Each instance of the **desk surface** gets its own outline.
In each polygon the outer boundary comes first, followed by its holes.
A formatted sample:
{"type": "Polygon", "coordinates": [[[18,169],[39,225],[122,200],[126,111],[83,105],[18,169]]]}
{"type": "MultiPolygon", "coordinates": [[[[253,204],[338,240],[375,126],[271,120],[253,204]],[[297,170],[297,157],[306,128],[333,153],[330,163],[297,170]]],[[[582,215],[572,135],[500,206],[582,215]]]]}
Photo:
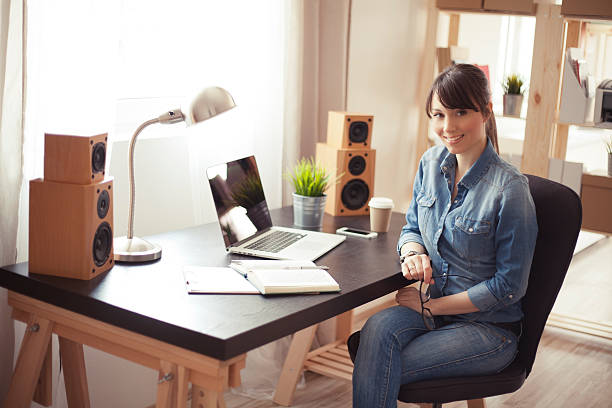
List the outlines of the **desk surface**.
{"type": "MultiPolygon", "coordinates": [[[[218,225],[214,223],[147,237],[150,241],[160,244],[163,250],[162,258],[158,261],[146,264],[118,264],[108,272],[88,281],[83,281],[28,273],[28,263],[21,263],[0,268],[0,285],[10,290],[87,316],[132,331],[221,360],[225,360],[339,314],[398,289],[407,282],[400,273],[396,245],[400,230],[405,221],[401,213],[393,213],[390,231],[373,240],[349,237],[340,245],[317,260],[317,264],[329,265],[331,274],[341,286],[341,293],[310,295],[284,295],[269,297],[254,295],[188,295],[183,281],[182,270],[183,265],[226,266],[231,260],[245,257],[226,254],[218,225]]],[[[333,217],[326,214],[322,231],[333,232],[341,225],[365,229],[369,227],[369,217],[333,217]]],[[[275,225],[292,225],[292,207],[271,211],[275,225]]]]}

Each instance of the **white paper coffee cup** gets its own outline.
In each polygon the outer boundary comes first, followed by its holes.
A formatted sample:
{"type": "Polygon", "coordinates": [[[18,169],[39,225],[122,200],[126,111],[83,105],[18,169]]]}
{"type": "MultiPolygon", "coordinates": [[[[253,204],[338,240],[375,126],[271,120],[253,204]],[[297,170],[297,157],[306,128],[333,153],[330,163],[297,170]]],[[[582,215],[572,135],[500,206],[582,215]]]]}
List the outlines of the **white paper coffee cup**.
{"type": "Polygon", "coordinates": [[[392,210],[394,207],[393,200],[385,197],[374,197],[369,201],[370,215],[370,230],[376,232],[385,232],[389,231],[392,210]]]}

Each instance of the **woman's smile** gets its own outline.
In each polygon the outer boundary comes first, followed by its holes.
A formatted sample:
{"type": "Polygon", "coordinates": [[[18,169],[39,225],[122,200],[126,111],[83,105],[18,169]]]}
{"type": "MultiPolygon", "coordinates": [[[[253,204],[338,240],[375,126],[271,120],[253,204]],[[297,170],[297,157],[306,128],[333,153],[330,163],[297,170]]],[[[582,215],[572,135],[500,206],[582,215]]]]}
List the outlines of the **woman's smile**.
{"type": "Polygon", "coordinates": [[[454,145],[458,143],[463,139],[464,135],[465,134],[459,134],[461,135],[449,136],[442,136],[450,145],[454,145]]]}

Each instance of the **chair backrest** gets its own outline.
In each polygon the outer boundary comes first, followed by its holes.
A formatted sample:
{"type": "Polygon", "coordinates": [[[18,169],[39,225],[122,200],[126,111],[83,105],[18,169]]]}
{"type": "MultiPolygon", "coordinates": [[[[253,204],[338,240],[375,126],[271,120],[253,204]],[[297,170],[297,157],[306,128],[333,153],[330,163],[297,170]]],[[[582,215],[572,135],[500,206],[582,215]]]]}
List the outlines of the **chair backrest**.
{"type": "Polygon", "coordinates": [[[532,175],[526,175],[529,180],[530,191],[535,204],[538,227],[538,235],[526,294],[522,301],[523,310],[525,315],[523,333],[519,345],[519,356],[521,364],[529,375],[534,362],[537,349],[546,321],[553,306],[570,264],[580,229],[582,217],[582,208],[580,199],[574,191],[567,187],[558,183],[532,175]]]}

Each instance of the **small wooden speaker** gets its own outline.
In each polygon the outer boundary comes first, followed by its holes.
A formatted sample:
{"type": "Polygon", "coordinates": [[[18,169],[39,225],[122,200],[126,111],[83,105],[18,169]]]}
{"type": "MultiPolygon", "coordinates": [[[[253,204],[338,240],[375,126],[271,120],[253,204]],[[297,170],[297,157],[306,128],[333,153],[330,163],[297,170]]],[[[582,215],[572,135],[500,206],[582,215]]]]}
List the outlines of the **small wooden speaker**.
{"type": "Polygon", "coordinates": [[[330,175],[331,185],[326,193],[327,197],[325,211],[332,215],[360,215],[369,214],[368,202],[373,195],[374,189],[375,149],[339,149],[324,143],[316,143],[316,161],[326,169],[330,175]],[[338,183],[333,184],[338,175],[342,175],[338,183]]]}
{"type": "Polygon", "coordinates": [[[85,185],[54,182],[40,179],[30,180],[29,223],[29,272],[34,273],[88,280],[112,268],[113,264],[113,178],[106,178],[103,182],[85,185]]]}
{"type": "Polygon", "coordinates": [[[337,148],[348,149],[365,149],[371,146],[373,122],[373,116],[369,115],[350,113],[338,111],[329,111],[328,116],[327,145],[328,144],[337,148]]]}
{"type": "Polygon", "coordinates": [[[44,180],[77,184],[88,184],[101,182],[104,178],[107,140],[107,133],[93,136],[77,136],[50,134],[45,134],[44,175],[44,180]]]}

